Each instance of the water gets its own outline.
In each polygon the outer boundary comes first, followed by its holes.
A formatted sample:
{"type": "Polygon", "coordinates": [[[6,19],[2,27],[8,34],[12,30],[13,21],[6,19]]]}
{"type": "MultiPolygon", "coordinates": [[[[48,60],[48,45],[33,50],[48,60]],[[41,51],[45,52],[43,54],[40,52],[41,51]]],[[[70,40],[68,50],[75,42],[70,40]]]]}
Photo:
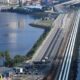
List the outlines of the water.
{"type": "Polygon", "coordinates": [[[31,27],[29,24],[30,23],[35,20],[35,18],[31,16],[27,15],[23,15],[12,13],[0,13],[0,51],[4,51],[9,50],[10,52],[10,54],[12,57],[18,54],[21,55],[25,55],[32,47],[36,42],[40,36],[44,31],[43,29],[31,27]]]}

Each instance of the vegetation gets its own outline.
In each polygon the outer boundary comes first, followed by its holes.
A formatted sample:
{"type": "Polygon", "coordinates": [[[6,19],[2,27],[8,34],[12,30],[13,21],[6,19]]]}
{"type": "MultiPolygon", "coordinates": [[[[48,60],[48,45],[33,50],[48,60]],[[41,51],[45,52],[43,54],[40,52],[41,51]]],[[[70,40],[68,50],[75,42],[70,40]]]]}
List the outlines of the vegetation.
{"type": "Polygon", "coordinates": [[[30,25],[36,27],[37,26],[38,27],[47,28],[51,28],[52,26],[53,20],[45,18],[46,19],[42,18],[42,20],[37,20],[31,23],[30,25]]]}
{"type": "Polygon", "coordinates": [[[0,52],[0,57],[4,57],[4,56],[3,52],[0,52]]]}
{"type": "Polygon", "coordinates": [[[17,55],[14,57],[14,65],[15,67],[18,63],[22,63],[25,59],[25,56],[17,55]]]}
{"type": "Polygon", "coordinates": [[[6,58],[5,59],[5,66],[9,66],[8,67],[12,66],[13,62],[11,58],[8,50],[4,52],[0,52],[0,57],[6,58]]]}

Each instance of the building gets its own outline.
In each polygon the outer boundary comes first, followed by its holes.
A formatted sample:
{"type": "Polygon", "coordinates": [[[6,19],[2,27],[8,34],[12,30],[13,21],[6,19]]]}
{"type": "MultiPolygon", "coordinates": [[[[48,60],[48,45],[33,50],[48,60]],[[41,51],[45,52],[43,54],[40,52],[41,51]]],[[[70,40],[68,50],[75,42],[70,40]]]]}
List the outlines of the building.
{"type": "Polygon", "coordinates": [[[41,4],[41,0],[25,0],[23,1],[27,4],[41,4]]]}
{"type": "Polygon", "coordinates": [[[16,0],[0,0],[0,3],[12,3],[10,4],[14,3],[12,4],[17,3],[20,1],[16,0]]]}
{"type": "Polygon", "coordinates": [[[18,4],[20,2],[17,0],[9,0],[9,3],[14,4],[18,4]]]}
{"type": "Polygon", "coordinates": [[[24,73],[24,69],[21,67],[15,67],[14,70],[16,74],[23,74],[24,73]]]}
{"type": "Polygon", "coordinates": [[[53,2],[53,0],[42,0],[41,3],[44,4],[49,5],[47,4],[52,4],[53,2]]]}
{"type": "Polygon", "coordinates": [[[0,3],[8,3],[10,1],[8,0],[0,0],[0,3]]]}

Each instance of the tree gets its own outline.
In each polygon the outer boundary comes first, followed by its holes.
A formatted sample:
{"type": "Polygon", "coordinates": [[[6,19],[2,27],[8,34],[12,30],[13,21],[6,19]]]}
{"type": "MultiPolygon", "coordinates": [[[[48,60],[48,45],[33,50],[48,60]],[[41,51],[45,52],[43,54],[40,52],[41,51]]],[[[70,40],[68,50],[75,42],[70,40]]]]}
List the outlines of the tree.
{"type": "Polygon", "coordinates": [[[13,60],[11,59],[9,51],[7,51],[9,50],[5,51],[4,55],[5,57],[6,63],[5,61],[5,66],[12,67],[13,65],[13,60]]]}
{"type": "Polygon", "coordinates": [[[4,53],[2,52],[0,52],[0,57],[4,57],[4,53]]]}
{"type": "Polygon", "coordinates": [[[14,58],[14,64],[20,63],[24,61],[24,56],[16,55],[14,58]]]}
{"type": "Polygon", "coordinates": [[[8,50],[6,51],[5,51],[4,55],[6,60],[8,61],[11,60],[10,54],[8,50]]]}

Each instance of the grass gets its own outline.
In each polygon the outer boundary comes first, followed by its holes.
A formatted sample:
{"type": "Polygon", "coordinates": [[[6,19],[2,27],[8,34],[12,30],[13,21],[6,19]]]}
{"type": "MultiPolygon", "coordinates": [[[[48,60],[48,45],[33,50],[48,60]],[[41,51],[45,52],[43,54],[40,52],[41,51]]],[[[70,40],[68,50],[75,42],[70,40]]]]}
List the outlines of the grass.
{"type": "Polygon", "coordinates": [[[51,27],[53,22],[54,21],[49,19],[47,20],[37,20],[30,24],[33,26],[46,27],[44,28],[48,27],[51,27]]]}

